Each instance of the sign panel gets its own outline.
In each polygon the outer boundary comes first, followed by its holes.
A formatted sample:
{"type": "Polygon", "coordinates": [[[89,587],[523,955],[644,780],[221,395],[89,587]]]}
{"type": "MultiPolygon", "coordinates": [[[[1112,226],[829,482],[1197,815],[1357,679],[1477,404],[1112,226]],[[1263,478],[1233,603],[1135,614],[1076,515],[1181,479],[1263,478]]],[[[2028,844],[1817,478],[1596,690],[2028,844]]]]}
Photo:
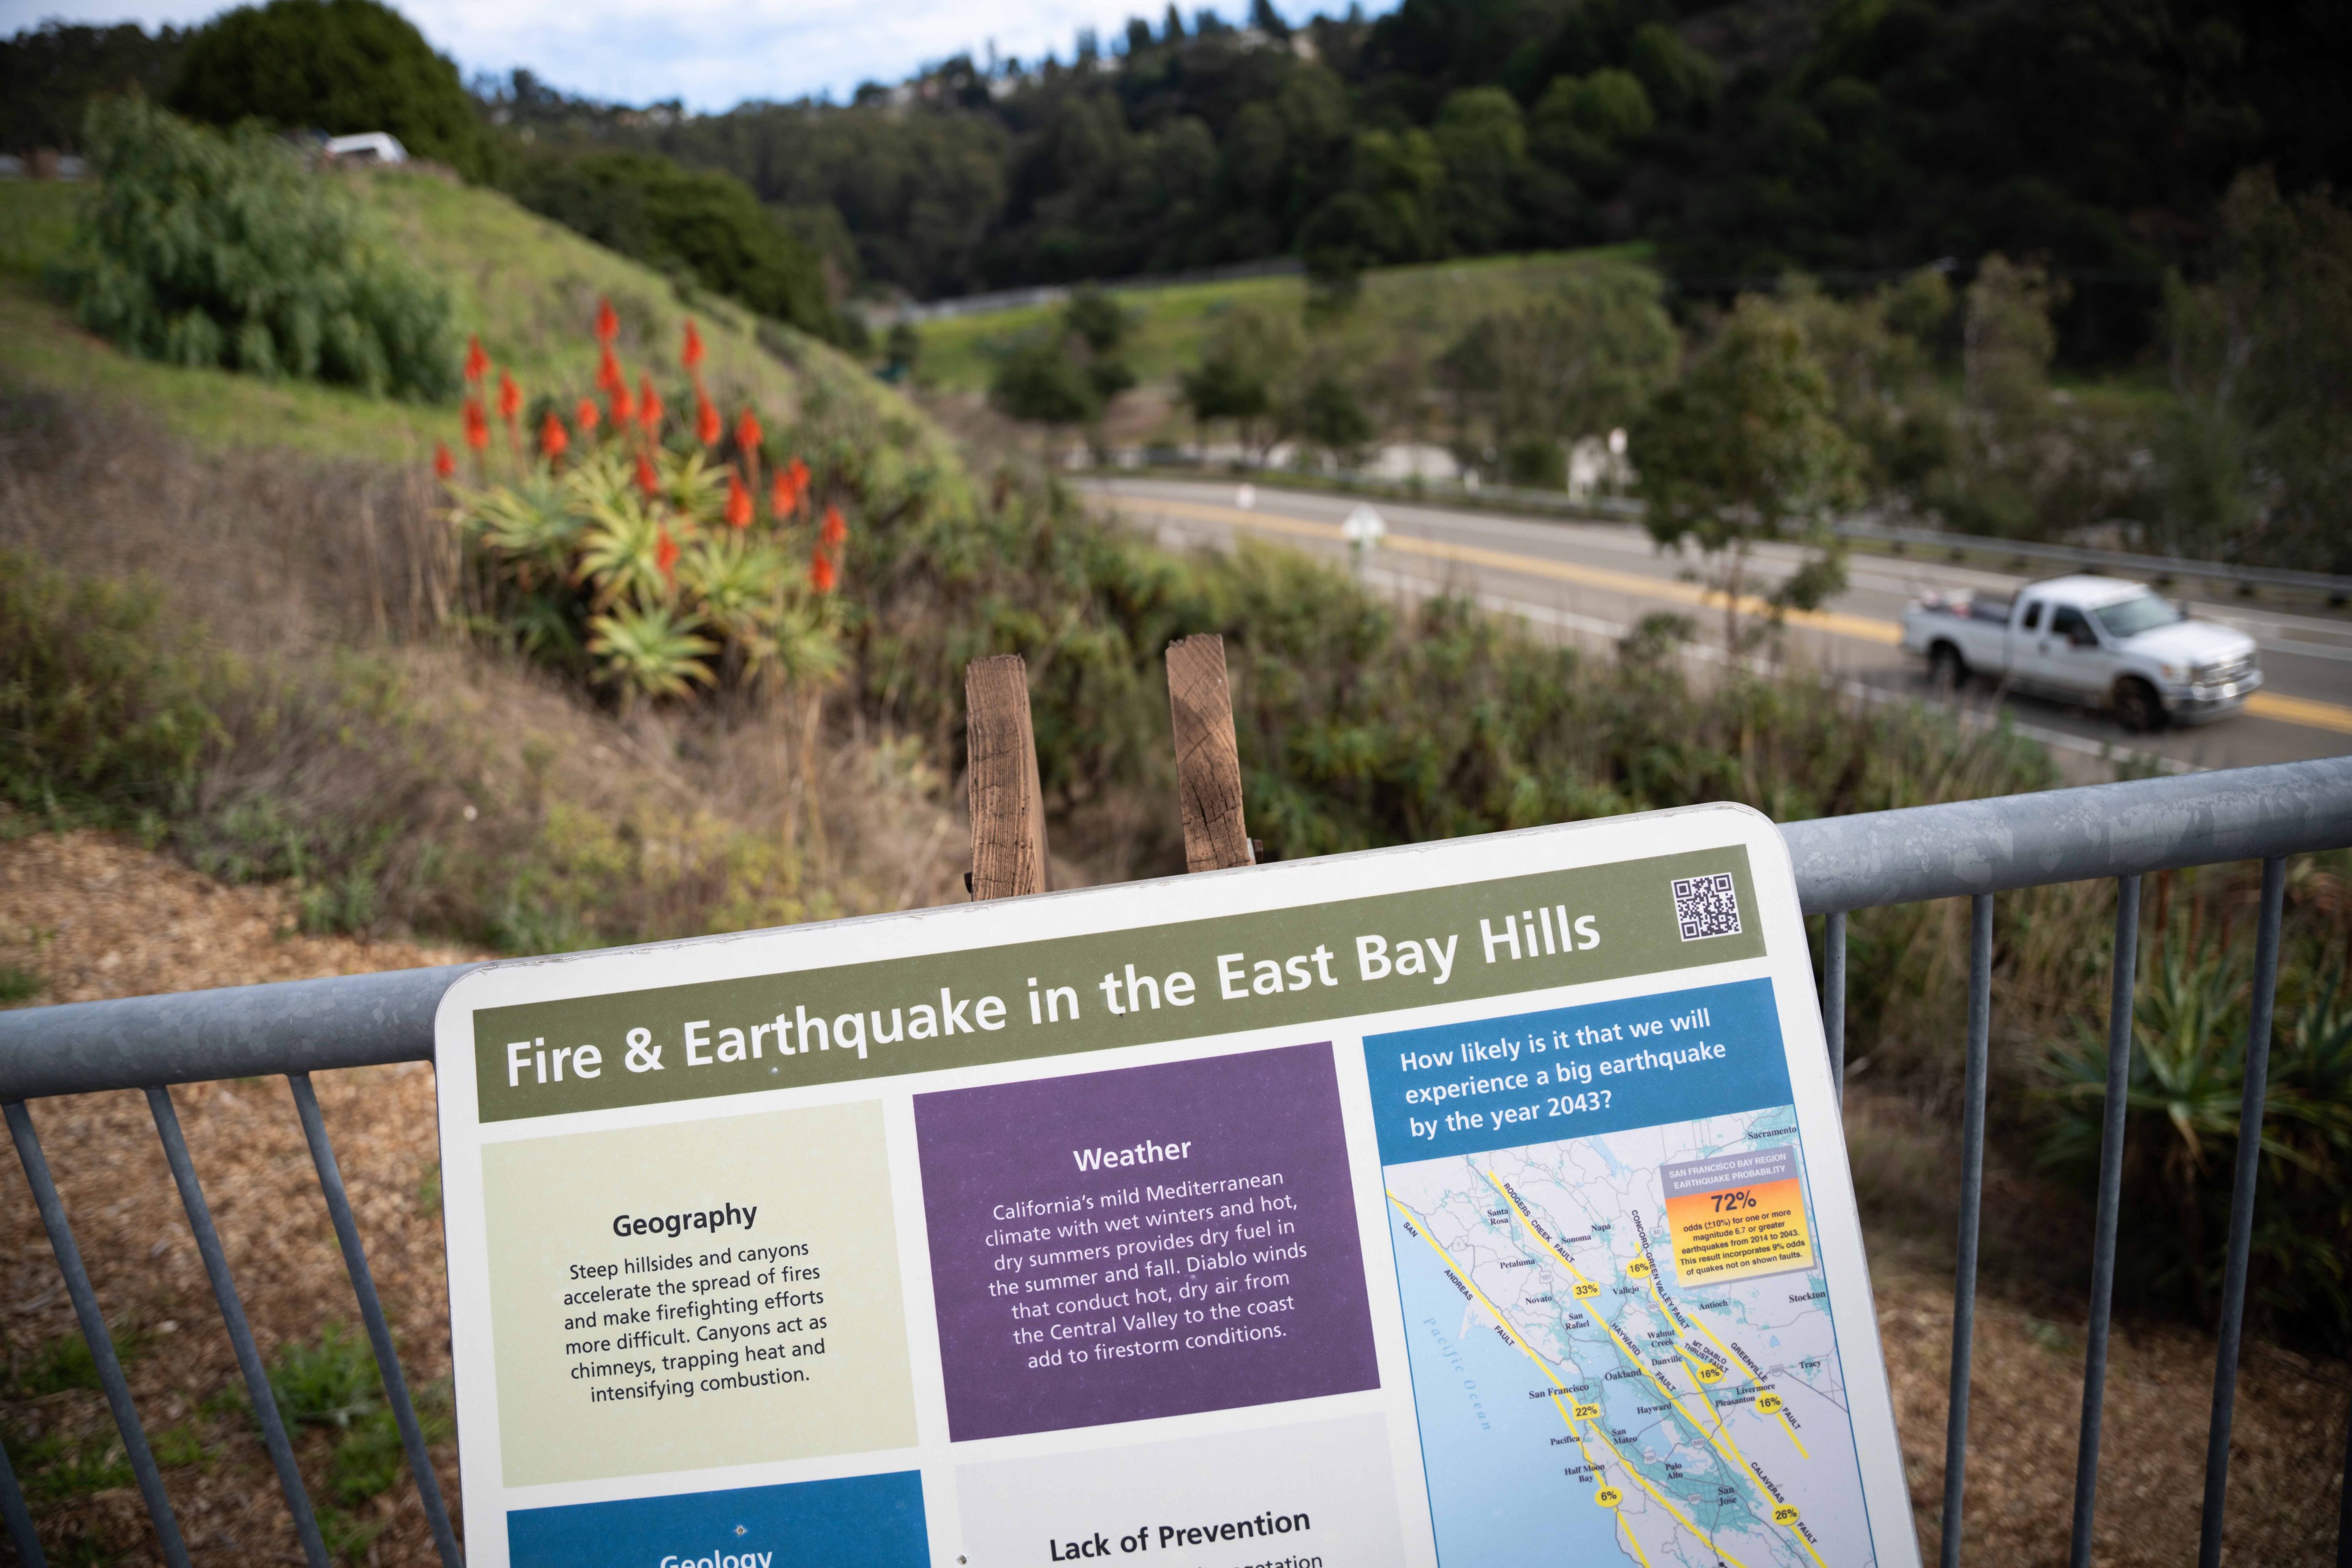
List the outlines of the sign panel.
{"type": "Polygon", "coordinates": [[[436,1023],[445,1202],[468,1558],[484,1568],[770,1568],[814,1563],[991,1568],[1116,1560],[1171,1568],[1523,1563],[1913,1568],[1916,1552],[1801,921],[1780,836],[1756,813],[1723,806],[482,970],[451,988],[436,1023]]]}

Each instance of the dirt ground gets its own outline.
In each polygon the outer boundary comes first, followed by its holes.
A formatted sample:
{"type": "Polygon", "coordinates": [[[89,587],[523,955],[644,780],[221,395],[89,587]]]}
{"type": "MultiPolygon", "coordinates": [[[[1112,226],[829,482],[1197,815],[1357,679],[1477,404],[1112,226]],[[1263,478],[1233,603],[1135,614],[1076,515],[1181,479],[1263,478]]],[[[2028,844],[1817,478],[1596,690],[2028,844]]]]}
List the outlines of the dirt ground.
{"type": "MultiPolygon", "coordinates": [[[[233,1391],[242,1386],[142,1098],[123,1092],[36,1103],[33,1113],[130,1376],[192,1553],[199,1563],[299,1562],[300,1554],[257,1435],[233,1391]]],[[[468,954],[290,934],[288,907],[269,891],[218,887],[171,860],[108,837],[82,834],[0,842],[0,963],[39,975],[38,1004],[447,962],[468,954]]],[[[136,1489],[125,1483],[101,1395],[83,1385],[35,1394],[78,1337],[45,1235],[22,1182],[0,1178],[0,1345],[8,1373],[0,1415],[54,1562],[158,1562],[136,1489]]],[[[285,1084],[257,1079],[175,1090],[178,1110],[265,1357],[358,1318],[285,1084]]],[[[1978,1310],[1966,1536],[1969,1562],[2044,1565],[2065,1561],[2080,1401],[2082,1326],[2038,1289],[2012,1296],[1989,1279],[1978,1310]]],[[[455,1447],[442,1417],[449,1367],[431,1070],[418,1065],[323,1076],[319,1092],[408,1373],[442,1438],[435,1451],[444,1493],[457,1510],[455,1447]]],[[[2180,1564],[2196,1551],[2213,1342],[2183,1325],[2133,1321],[2118,1329],[2107,1396],[2096,1561],[2116,1564],[2180,1564]]],[[[2278,1565],[2332,1563],[2345,1443],[2347,1369],[2271,1343],[2246,1347],[2233,1448],[2226,1561],[2278,1565]]],[[[1879,1228],[1872,1236],[1874,1279],[1922,1552],[1932,1562],[1938,1543],[1951,1290],[1923,1238],[1879,1228]]],[[[331,1506],[331,1526],[355,1563],[426,1565],[435,1558],[415,1489],[405,1483],[331,1506]]],[[[298,1442],[313,1496],[331,1500],[335,1429],[306,1427],[298,1442]]]]}

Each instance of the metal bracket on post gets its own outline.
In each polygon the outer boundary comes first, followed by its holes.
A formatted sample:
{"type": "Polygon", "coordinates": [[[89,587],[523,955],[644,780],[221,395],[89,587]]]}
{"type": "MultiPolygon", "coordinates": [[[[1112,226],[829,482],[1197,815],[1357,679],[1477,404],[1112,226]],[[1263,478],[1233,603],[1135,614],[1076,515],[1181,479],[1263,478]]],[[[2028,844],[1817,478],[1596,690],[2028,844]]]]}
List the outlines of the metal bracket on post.
{"type": "Polygon", "coordinates": [[[1045,826],[1024,662],[1017,654],[976,658],[966,667],[968,779],[973,865],[967,884],[975,901],[1037,893],[1046,889],[1045,826]]]}
{"type": "Polygon", "coordinates": [[[1188,873],[1255,865],[1255,843],[1246,835],[1241,774],[1224,651],[1221,635],[1204,634],[1171,642],[1165,653],[1178,773],[1178,786],[1188,873]]]}

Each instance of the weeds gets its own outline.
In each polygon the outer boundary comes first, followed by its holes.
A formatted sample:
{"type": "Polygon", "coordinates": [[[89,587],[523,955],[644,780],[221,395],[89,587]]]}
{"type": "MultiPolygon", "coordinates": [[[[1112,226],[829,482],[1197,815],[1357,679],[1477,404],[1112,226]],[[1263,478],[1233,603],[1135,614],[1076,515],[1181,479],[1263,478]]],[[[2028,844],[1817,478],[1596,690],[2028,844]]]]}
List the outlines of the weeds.
{"type": "Polygon", "coordinates": [[[350,1336],[342,1325],[331,1323],[322,1329],[315,1345],[289,1342],[281,1348],[268,1375],[283,1418],[298,1425],[330,1426],[347,1433],[379,1407],[381,1379],[369,1345],[350,1336]]]}

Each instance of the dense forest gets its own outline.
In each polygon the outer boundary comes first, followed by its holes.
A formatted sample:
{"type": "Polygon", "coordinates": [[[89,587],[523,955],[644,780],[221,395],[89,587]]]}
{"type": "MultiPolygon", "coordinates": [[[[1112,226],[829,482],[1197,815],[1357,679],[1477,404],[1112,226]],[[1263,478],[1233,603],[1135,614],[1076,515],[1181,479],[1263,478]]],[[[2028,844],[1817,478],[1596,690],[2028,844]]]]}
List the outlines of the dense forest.
{"type": "MultiPolygon", "coordinates": [[[[646,151],[739,179],[829,271],[836,291],[860,286],[930,299],[990,289],[1175,271],[1294,255],[1327,277],[1389,262],[1642,239],[1683,294],[1717,295],[1798,268],[1837,287],[1869,283],[1948,258],[1966,268],[1989,251],[2039,259],[2067,286],[2061,350],[2076,362],[2112,361],[2145,346],[2168,266],[2199,269],[2232,177],[2267,164],[2289,195],[2352,172],[2352,119],[2339,109],[2351,23],[2342,8],[2210,0],[1412,0],[1378,17],[1318,16],[1296,27],[1256,0],[1246,25],[1173,8],[1108,39],[1081,33],[1067,58],[947,59],[897,85],[866,84],[847,101],[750,102],[715,115],[578,100],[522,73],[471,88],[480,118],[507,133],[475,141],[451,130],[443,104],[423,141],[558,216],[623,234],[677,193],[644,190],[646,165],[566,166],[583,156],[646,151]],[[599,192],[629,210],[583,216],[599,192]]],[[[195,110],[240,97],[190,83],[191,34],[48,25],[0,45],[0,143],[70,145],[80,99],[94,86],[137,85],[195,110]]],[[[193,62],[277,46],[248,11],[196,34],[193,62]]],[[[330,19],[371,48],[373,0],[298,0],[268,8],[330,19]]]]}
{"type": "Polygon", "coordinates": [[[2339,108],[2348,23],[2342,9],[2224,0],[1412,0],[1373,21],[1356,11],[1289,28],[1260,0],[1249,27],[1170,12],[1106,42],[1082,35],[1069,59],[946,61],[896,87],[866,86],[850,104],[748,103],[721,115],[612,115],[545,92],[504,94],[502,119],[641,142],[742,178],[849,275],[924,299],[1017,285],[1180,270],[1296,253],[1321,270],[1504,250],[1642,238],[1685,289],[1719,294],[1790,268],[1858,284],[1951,257],[1966,267],[1989,251],[2041,258],[2071,286],[2063,347],[2075,360],[2109,360],[2143,343],[2167,266],[2196,265],[2233,174],[2268,163],[2290,194],[2352,169],[2352,119],[2339,108]]]}

